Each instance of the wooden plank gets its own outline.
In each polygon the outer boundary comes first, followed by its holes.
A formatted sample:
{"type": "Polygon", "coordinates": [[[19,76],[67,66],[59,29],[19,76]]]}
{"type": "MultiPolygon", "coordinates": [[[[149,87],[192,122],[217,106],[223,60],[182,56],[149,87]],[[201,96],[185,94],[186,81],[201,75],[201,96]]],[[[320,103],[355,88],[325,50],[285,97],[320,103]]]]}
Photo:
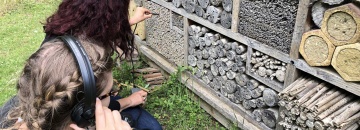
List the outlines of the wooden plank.
{"type": "Polygon", "coordinates": [[[345,90],[358,96],[360,96],[360,83],[358,82],[345,82],[336,71],[329,67],[312,67],[307,64],[306,61],[305,61],[301,59],[297,59],[299,60],[294,60],[294,65],[299,69],[303,71],[321,79],[327,82],[345,90]]]}
{"type": "MultiPolygon", "coordinates": [[[[311,29],[310,28],[311,19],[308,13],[309,13],[310,1],[312,0],[301,0],[299,2],[297,14],[295,24],[293,35],[291,43],[290,54],[289,53],[290,58],[294,59],[298,59],[299,57],[299,48],[301,41],[301,40],[303,33],[311,29]]],[[[286,75],[285,73],[284,87],[287,87],[299,77],[299,73],[295,66],[288,64],[287,66],[286,75]]]]}
{"type": "Polygon", "coordinates": [[[184,9],[178,8],[175,7],[175,6],[168,2],[166,2],[162,0],[151,0],[151,1],[156,3],[177,13],[187,18],[204,26],[217,32],[241,43],[252,47],[257,50],[261,51],[270,56],[280,60],[284,62],[288,63],[292,60],[289,57],[289,55],[282,52],[264,44],[260,43],[260,42],[240,34],[229,31],[231,29],[226,29],[221,26],[220,24],[216,24],[212,23],[209,21],[199,17],[195,14],[191,14],[187,13],[184,9]]]}
{"type": "Polygon", "coordinates": [[[240,4],[240,0],[233,0],[232,15],[232,20],[231,31],[235,33],[239,32],[238,31],[238,27],[239,19],[238,15],[239,17],[240,4]]]}
{"type": "MultiPolygon", "coordinates": [[[[268,128],[265,124],[257,122],[251,115],[252,115],[251,111],[247,110],[243,107],[241,105],[235,104],[232,102],[226,97],[220,93],[215,91],[212,89],[207,89],[208,92],[213,95],[217,96],[222,102],[226,104],[232,108],[234,112],[238,112],[241,114],[244,121],[242,125],[245,126],[240,128],[251,130],[258,129],[260,128],[262,130],[268,130],[271,128],[268,128]],[[258,125],[253,125],[256,124],[258,125]]],[[[211,88],[199,79],[194,76],[189,72],[186,72],[186,75],[191,79],[199,84],[199,85],[204,87],[205,85],[205,89],[207,88],[211,88]]],[[[193,82],[187,82],[191,84],[193,82]]],[[[196,87],[198,86],[194,86],[192,87],[196,87]]],[[[236,120],[238,119],[236,118],[235,118],[236,120]]]]}
{"type": "Polygon", "coordinates": [[[218,111],[214,108],[199,97],[195,94],[194,99],[194,101],[198,101],[200,104],[201,108],[202,108],[213,117],[224,126],[229,129],[230,128],[232,127],[233,123],[218,111]]]}
{"type": "Polygon", "coordinates": [[[188,50],[189,46],[189,41],[188,43],[189,37],[188,29],[189,25],[189,20],[185,17],[183,17],[184,23],[183,21],[184,25],[183,27],[184,33],[183,32],[184,36],[184,38],[183,36],[185,42],[184,45],[185,43],[184,57],[185,55],[184,60],[185,60],[182,65],[185,66],[189,65],[188,64],[188,57],[187,59],[189,52],[188,53],[189,48],[188,50]]]}
{"type": "MultiPolygon", "coordinates": [[[[219,95],[213,90],[211,90],[198,82],[191,78],[191,74],[186,74],[184,73],[181,78],[181,81],[191,90],[197,95],[218,111],[224,115],[224,116],[230,120],[234,121],[239,124],[244,124],[245,120],[246,122],[246,128],[245,127],[242,129],[247,129],[250,128],[251,130],[255,129],[262,130],[266,129],[265,130],[269,129],[264,124],[260,124],[254,120],[247,114],[242,111],[236,110],[234,110],[234,106],[235,104],[228,100],[228,98],[226,102],[225,99],[219,98],[219,95]],[[242,118],[246,119],[241,122],[237,119],[242,119],[242,118]],[[239,116],[234,116],[234,115],[238,115],[239,116]],[[237,117],[240,116],[241,118],[237,117]]],[[[156,64],[169,73],[173,73],[177,71],[175,65],[172,64],[163,57],[144,45],[145,46],[140,46],[139,51],[151,60],[156,64]]],[[[235,106],[239,109],[239,104],[235,106]]]]}
{"type": "Polygon", "coordinates": [[[277,91],[277,92],[281,92],[283,87],[283,84],[273,81],[272,81],[269,79],[264,78],[254,74],[250,72],[251,68],[252,68],[251,63],[251,56],[253,52],[253,49],[250,47],[248,47],[247,50],[248,52],[247,53],[246,70],[246,74],[257,80],[262,83],[271,88],[277,91]]]}
{"type": "Polygon", "coordinates": [[[281,92],[283,88],[283,84],[275,81],[270,80],[269,78],[264,78],[252,73],[249,71],[247,71],[246,74],[257,80],[262,83],[271,88],[277,91],[277,92],[281,92]]]}

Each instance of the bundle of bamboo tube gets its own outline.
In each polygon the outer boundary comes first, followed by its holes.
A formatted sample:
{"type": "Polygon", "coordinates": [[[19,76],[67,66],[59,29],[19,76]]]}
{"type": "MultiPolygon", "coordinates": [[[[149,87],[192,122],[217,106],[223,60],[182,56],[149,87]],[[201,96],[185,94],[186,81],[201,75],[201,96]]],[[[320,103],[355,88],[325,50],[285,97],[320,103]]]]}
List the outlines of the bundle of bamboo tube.
{"type": "Polygon", "coordinates": [[[354,95],[321,81],[307,77],[303,77],[305,78],[300,78],[281,92],[279,95],[280,100],[279,103],[280,106],[285,108],[280,111],[280,116],[283,120],[278,123],[288,129],[312,129],[323,130],[327,129],[354,130],[359,127],[360,111],[360,100],[354,95]]]}

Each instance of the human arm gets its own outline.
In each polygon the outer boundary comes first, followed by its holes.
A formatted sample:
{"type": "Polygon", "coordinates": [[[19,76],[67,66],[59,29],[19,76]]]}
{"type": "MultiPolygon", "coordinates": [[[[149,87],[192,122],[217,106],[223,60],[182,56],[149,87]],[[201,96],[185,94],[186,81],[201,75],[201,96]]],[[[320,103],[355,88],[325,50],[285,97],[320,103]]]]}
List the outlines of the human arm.
{"type": "Polygon", "coordinates": [[[142,21],[146,19],[151,17],[152,16],[151,12],[147,9],[143,7],[137,7],[135,11],[134,16],[131,17],[129,21],[130,25],[133,25],[142,21]]]}
{"type": "Polygon", "coordinates": [[[147,96],[147,92],[146,92],[142,90],[138,91],[134,93],[127,97],[116,100],[120,103],[121,108],[120,111],[121,111],[127,108],[139,105],[144,103],[147,96]]]}

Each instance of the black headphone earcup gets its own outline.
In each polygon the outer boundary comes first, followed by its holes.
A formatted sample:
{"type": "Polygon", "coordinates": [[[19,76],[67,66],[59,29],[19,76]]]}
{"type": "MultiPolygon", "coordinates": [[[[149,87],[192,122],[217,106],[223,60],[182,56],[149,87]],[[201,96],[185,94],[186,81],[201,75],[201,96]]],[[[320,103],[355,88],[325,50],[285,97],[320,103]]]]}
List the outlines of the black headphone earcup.
{"type": "Polygon", "coordinates": [[[82,99],[78,104],[75,105],[71,113],[71,117],[72,121],[76,123],[80,128],[84,128],[91,125],[92,124],[91,121],[92,119],[89,120],[84,118],[83,116],[84,112],[84,106],[85,104],[82,99]]]}

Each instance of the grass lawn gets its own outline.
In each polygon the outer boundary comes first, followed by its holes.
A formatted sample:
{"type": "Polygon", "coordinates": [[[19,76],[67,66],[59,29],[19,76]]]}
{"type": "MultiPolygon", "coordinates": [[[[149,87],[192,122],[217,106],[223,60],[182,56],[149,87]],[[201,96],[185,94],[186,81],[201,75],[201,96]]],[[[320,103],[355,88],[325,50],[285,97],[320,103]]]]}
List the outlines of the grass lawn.
{"type": "Polygon", "coordinates": [[[0,105],[1,105],[12,96],[16,94],[16,83],[24,65],[25,61],[40,45],[44,37],[44,35],[41,22],[44,22],[47,17],[57,8],[58,2],[60,0],[44,1],[46,0],[36,2],[33,0],[24,0],[16,4],[11,2],[12,7],[8,11],[0,10],[0,11],[5,12],[0,17],[0,72],[0,105]]]}

